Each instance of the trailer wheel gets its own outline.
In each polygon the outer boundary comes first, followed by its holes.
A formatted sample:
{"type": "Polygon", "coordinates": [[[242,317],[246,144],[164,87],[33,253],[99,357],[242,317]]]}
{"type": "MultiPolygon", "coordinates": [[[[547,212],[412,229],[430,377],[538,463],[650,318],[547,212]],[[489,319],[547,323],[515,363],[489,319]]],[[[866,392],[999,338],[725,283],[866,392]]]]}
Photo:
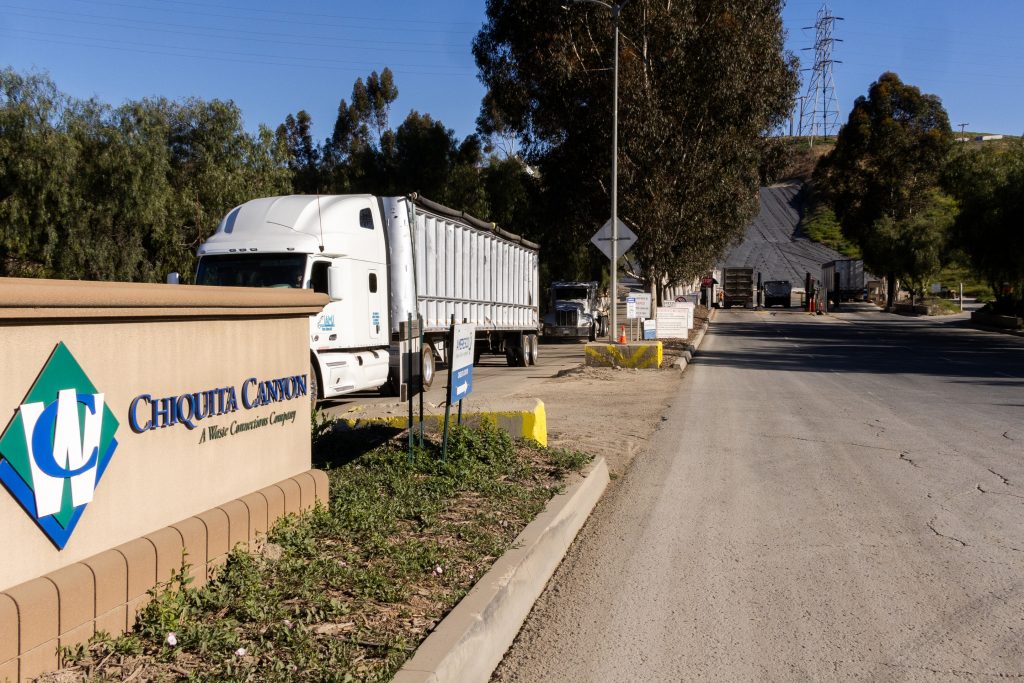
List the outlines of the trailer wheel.
{"type": "Polygon", "coordinates": [[[422,387],[427,388],[431,387],[435,372],[435,362],[432,350],[429,345],[425,345],[422,351],[423,366],[422,367],[422,387]]]}
{"type": "Polygon", "coordinates": [[[539,348],[538,335],[534,334],[529,334],[526,339],[527,353],[527,364],[531,366],[536,365],[538,358],[539,348]]]}
{"type": "Polygon", "coordinates": [[[527,363],[523,348],[510,345],[506,345],[506,360],[509,367],[525,367],[527,363]]]}

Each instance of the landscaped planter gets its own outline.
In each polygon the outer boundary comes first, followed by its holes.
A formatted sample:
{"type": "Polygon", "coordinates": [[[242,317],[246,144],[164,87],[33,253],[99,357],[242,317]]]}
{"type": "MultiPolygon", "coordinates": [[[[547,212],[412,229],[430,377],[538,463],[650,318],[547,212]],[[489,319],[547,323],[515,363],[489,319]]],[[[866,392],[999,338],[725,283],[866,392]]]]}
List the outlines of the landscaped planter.
{"type": "Polygon", "coordinates": [[[1007,329],[1021,329],[1024,325],[1024,321],[1019,317],[980,312],[980,310],[972,313],[971,320],[976,324],[1007,329]]]}

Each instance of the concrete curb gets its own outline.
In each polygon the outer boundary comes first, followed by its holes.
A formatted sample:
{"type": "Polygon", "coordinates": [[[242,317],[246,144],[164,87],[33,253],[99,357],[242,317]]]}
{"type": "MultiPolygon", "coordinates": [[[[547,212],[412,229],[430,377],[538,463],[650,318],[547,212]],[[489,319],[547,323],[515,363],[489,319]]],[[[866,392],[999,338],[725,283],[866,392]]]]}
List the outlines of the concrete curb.
{"type": "Polygon", "coordinates": [[[589,342],[585,347],[585,365],[589,367],[616,367],[632,369],[658,369],[663,361],[663,344],[659,341],[638,341],[624,344],[589,342]]]}
{"type": "Polygon", "coordinates": [[[393,678],[393,683],[467,683],[488,681],[516,636],[530,611],[609,483],[609,475],[606,461],[600,457],[590,467],[586,475],[550,501],[543,512],[517,537],[512,549],[504,554],[437,627],[393,678]]]}
{"type": "MultiPolygon", "coordinates": [[[[476,425],[482,422],[488,422],[507,432],[514,437],[525,438],[535,441],[543,446],[547,446],[546,408],[540,399],[529,399],[517,401],[502,400],[509,407],[502,409],[490,409],[486,406],[470,406],[463,414],[463,424],[476,425]]],[[[357,412],[343,414],[337,417],[337,424],[344,429],[357,429],[375,426],[383,426],[404,430],[408,425],[408,416],[399,414],[381,415],[374,415],[357,412]]],[[[443,413],[424,414],[424,426],[437,432],[443,430],[444,418],[443,413]]],[[[450,419],[454,423],[454,412],[450,419]]]]}
{"type": "Polygon", "coordinates": [[[686,349],[683,353],[680,358],[675,361],[674,366],[679,368],[680,372],[684,370],[697,352],[708,329],[714,316],[709,317],[708,324],[703,327],[696,335],[693,342],[687,345],[686,349]]]}

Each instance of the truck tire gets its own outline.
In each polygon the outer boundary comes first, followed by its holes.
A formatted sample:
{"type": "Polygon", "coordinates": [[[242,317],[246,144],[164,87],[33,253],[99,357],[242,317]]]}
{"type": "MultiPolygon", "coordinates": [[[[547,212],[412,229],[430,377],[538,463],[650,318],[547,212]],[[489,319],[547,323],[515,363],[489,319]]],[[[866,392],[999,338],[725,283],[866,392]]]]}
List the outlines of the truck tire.
{"type": "Polygon", "coordinates": [[[321,398],[320,391],[320,383],[318,375],[318,371],[315,363],[311,361],[310,367],[309,384],[309,391],[312,404],[312,408],[316,408],[317,401],[321,398]]]}
{"type": "Polygon", "coordinates": [[[511,345],[506,345],[506,360],[509,367],[525,367],[527,363],[524,351],[522,347],[518,347],[511,345]]]}
{"type": "Polygon", "coordinates": [[[596,323],[591,325],[588,337],[589,342],[595,342],[597,338],[597,327],[596,323]]]}
{"type": "Polygon", "coordinates": [[[378,391],[382,397],[392,397],[399,396],[400,392],[400,387],[396,376],[393,371],[389,371],[388,377],[386,382],[378,388],[378,391]]]}
{"type": "Polygon", "coordinates": [[[537,363],[539,351],[539,343],[537,334],[531,334],[526,337],[527,351],[527,361],[528,365],[533,366],[537,363]]]}
{"type": "Polygon", "coordinates": [[[422,385],[425,389],[430,387],[434,378],[435,370],[435,362],[432,350],[429,345],[424,345],[422,352],[422,357],[423,361],[422,370],[422,385]]]}

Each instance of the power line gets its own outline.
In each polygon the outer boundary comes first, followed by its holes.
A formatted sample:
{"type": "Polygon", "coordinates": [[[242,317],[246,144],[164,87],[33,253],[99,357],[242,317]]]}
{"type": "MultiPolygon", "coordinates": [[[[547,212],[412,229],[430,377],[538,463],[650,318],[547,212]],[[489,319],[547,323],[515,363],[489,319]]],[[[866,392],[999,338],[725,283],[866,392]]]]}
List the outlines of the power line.
{"type": "Polygon", "coordinates": [[[844,19],[834,16],[825,0],[817,14],[817,19],[813,27],[816,34],[814,47],[805,50],[814,50],[815,59],[807,89],[802,102],[800,130],[801,135],[810,137],[812,144],[814,137],[833,135],[838,127],[840,116],[834,76],[834,64],[841,63],[832,57],[834,43],[843,41],[834,37],[835,23],[844,19]]]}

